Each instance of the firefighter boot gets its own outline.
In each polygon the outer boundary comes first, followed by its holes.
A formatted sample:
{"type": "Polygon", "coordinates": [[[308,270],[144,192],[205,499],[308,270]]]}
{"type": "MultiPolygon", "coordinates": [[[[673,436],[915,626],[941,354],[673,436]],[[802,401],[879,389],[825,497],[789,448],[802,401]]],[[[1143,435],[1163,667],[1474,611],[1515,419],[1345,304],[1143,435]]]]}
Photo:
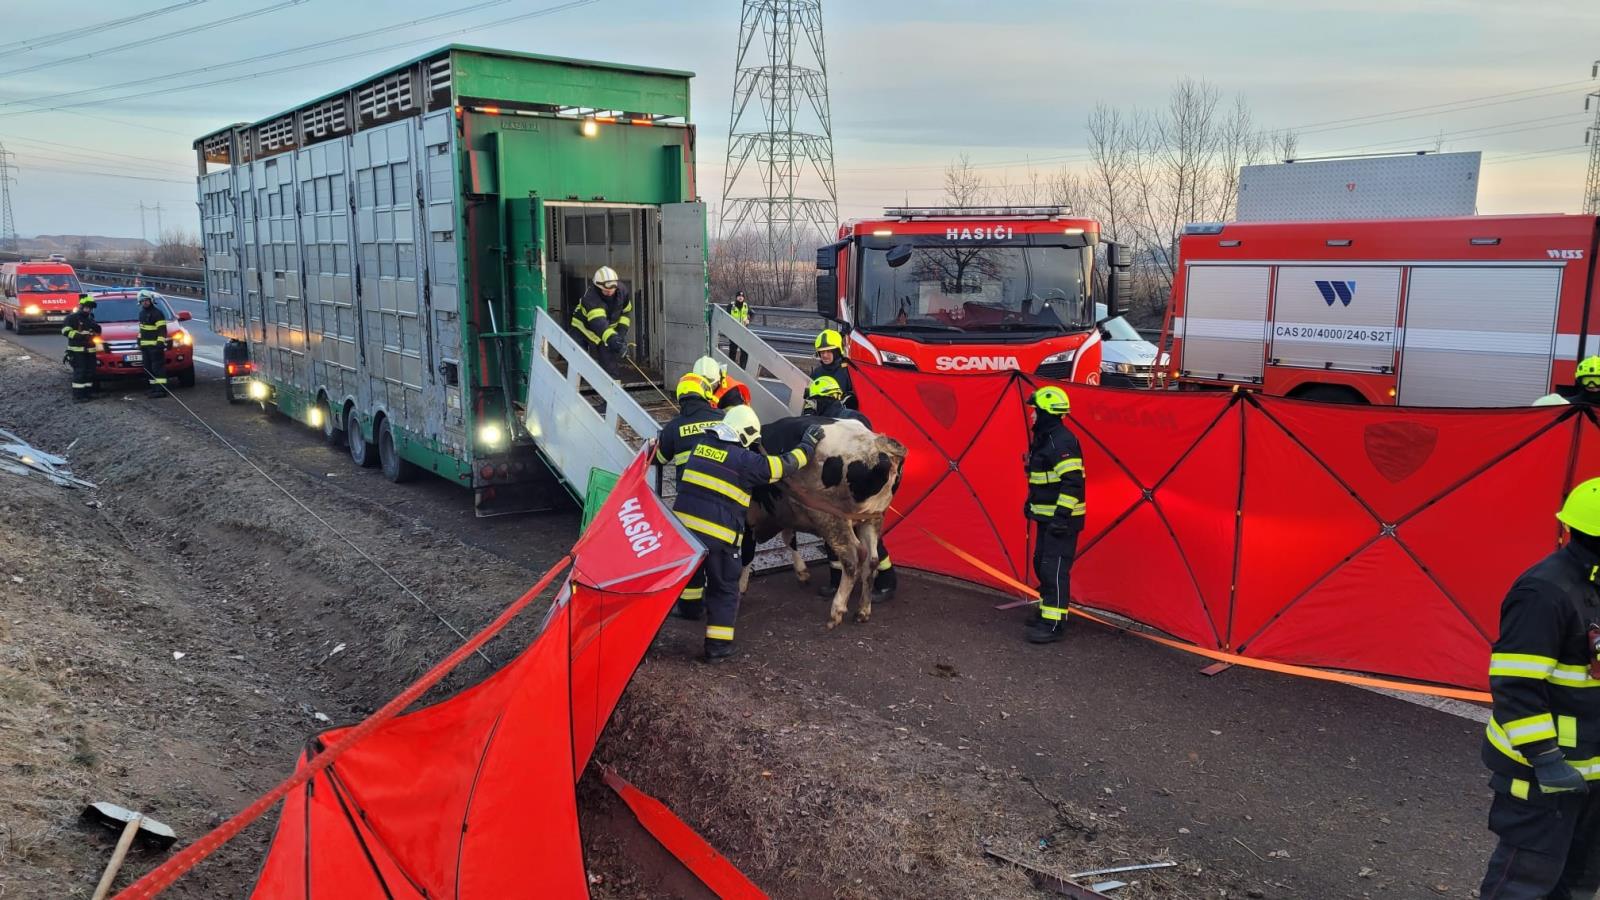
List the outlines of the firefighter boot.
{"type": "Polygon", "coordinates": [[[871,592],[874,602],[882,602],[892,599],[897,589],[897,577],[896,570],[891,566],[887,568],[881,568],[875,573],[871,592]]]}
{"type": "Polygon", "coordinates": [[[832,598],[839,588],[842,578],[842,566],[837,563],[829,563],[829,581],[824,585],[820,585],[817,589],[817,596],[824,598],[832,598]]]}
{"type": "Polygon", "coordinates": [[[696,600],[686,600],[680,598],[675,605],[674,612],[677,617],[694,621],[700,621],[703,617],[702,601],[696,600]]]}
{"type": "Polygon", "coordinates": [[[703,661],[709,664],[719,663],[733,657],[736,652],[733,641],[707,638],[704,644],[704,652],[703,661]]]}
{"type": "Polygon", "coordinates": [[[1028,642],[1038,644],[1052,643],[1064,639],[1066,622],[1065,618],[1051,620],[1040,617],[1032,620],[1027,626],[1026,637],[1028,642]]]}

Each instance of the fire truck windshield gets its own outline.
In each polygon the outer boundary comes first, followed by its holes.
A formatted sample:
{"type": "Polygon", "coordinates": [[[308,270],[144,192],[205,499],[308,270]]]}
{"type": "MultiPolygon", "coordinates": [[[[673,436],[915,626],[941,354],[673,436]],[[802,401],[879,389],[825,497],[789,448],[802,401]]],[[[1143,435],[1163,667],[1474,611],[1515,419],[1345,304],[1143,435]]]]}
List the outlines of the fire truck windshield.
{"type": "Polygon", "coordinates": [[[18,293],[67,293],[78,294],[82,288],[76,278],[70,274],[50,274],[46,275],[18,275],[16,279],[18,293]]]}
{"type": "Polygon", "coordinates": [[[1026,244],[1019,242],[954,244],[919,242],[910,247],[910,259],[896,268],[888,264],[890,246],[875,247],[864,242],[859,258],[855,326],[866,331],[903,332],[936,340],[939,332],[966,334],[990,332],[1059,333],[1093,328],[1087,276],[1092,250],[1086,247],[1026,244]]]}

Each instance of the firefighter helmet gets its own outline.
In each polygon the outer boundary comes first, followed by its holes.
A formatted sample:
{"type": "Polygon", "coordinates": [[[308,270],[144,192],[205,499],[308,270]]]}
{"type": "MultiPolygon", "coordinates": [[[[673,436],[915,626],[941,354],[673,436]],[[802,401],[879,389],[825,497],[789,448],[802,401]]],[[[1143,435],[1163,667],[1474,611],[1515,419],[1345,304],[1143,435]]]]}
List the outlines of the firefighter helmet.
{"type": "Polygon", "coordinates": [[[79,308],[87,308],[92,309],[96,307],[97,303],[93,296],[89,294],[82,294],[79,299],[78,304],[79,308]]]}
{"type": "Polygon", "coordinates": [[[1591,536],[1600,536],[1600,478],[1594,478],[1581,483],[1571,491],[1557,516],[1559,520],[1573,530],[1591,536]]]}
{"type": "Polygon", "coordinates": [[[726,375],[725,368],[718,363],[715,359],[709,356],[701,356],[694,364],[691,371],[702,379],[709,385],[718,385],[726,375]]]}
{"type": "Polygon", "coordinates": [[[594,273],[592,280],[597,287],[604,288],[614,288],[619,280],[616,271],[608,266],[601,266],[594,273]]]}
{"type": "Polygon", "coordinates": [[[1070,409],[1070,402],[1067,394],[1062,388],[1051,385],[1042,387],[1035,391],[1031,399],[1032,404],[1041,411],[1047,414],[1059,416],[1068,413],[1070,409]]]}
{"type": "Polygon", "coordinates": [[[815,339],[814,346],[817,353],[829,350],[836,352],[843,352],[843,336],[838,330],[829,328],[821,331],[815,339]]]}
{"type": "Polygon", "coordinates": [[[143,289],[138,292],[137,298],[140,303],[147,301],[154,303],[157,295],[154,291],[143,289]]]}
{"type": "Polygon", "coordinates": [[[837,380],[833,376],[824,375],[816,378],[808,386],[806,395],[808,399],[827,398],[841,398],[843,394],[842,388],[837,380]]]}
{"type": "Polygon", "coordinates": [[[738,405],[729,409],[724,416],[723,423],[735,436],[743,446],[748,447],[754,444],[761,436],[761,424],[757,414],[749,405],[738,405]]]}
{"type": "Polygon", "coordinates": [[[1576,369],[1576,381],[1583,385],[1586,379],[1600,379],[1600,356],[1591,356],[1579,362],[1576,369]]]}
{"type": "Polygon", "coordinates": [[[692,396],[710,400],[710,391],[704,379],[698,374],[691,372],[681,377],[676,387],[676,397],[679,401],[692,396]]]}

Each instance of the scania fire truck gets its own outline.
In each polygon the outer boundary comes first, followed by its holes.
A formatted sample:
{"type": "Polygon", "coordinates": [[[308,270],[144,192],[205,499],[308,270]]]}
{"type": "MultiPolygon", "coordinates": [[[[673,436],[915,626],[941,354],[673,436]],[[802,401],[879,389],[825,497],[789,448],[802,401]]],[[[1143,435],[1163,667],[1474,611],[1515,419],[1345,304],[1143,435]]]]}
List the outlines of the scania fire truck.
{"type": "Polygon", "coordinates": [[[1103,300],[1115,316],[1118,296],[1126,296],[1128,259],[1121,245],[1107,243],[1107,260],[1111,273],[1105,291],[1095,289],[1095,248],[1101,241],[1097,222],[1073,215],[1067,207],[889,208],[882,217],[849,221],[839,227],[837,242],[818,250],[817,311],[847,332],[846,353],[855,365],[898,367],[933,372],[964,373],[1014,370],[1053,379],[1099,384],[1101,373],[1100,336],[1096,325],[1095,300],[1103,300]]]}
{"type": "Polygon", "coordinates": [[[1173,340],[1171,376],[1185,387],[1247,388],[1274,395],[1345,402],[1455,407],[1522,406],[1573,380],[1576,360],[1600,352],[1600,305],[1594,304],[1600,231],[1594,216],[1529,215],[1351,221],[1190,225],[1181,239],[1168,328],[1173,340]]]}

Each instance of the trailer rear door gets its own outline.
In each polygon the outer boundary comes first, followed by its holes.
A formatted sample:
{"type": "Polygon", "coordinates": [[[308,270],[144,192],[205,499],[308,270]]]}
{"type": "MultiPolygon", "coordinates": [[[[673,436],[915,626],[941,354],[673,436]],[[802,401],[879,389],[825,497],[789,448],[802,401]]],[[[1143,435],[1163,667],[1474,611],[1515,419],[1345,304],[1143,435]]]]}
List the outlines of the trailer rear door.
{"type": "Polygon", "coordinates": [[[1418,266],[1411,269],[1398,393],[1401,405],[1468,407],[1525,406],[1549,391],[1561,273],[1561,266],[1521,266],[1418,266]]]}
{"type": "Polygon", "coordinates": [[[1262,376],[1271,268],[1263,265],[1217,265],[1189,264],[1185,274],[1185,293],[1183,330],[1182,375],[1197,378],[1250,383],[1260,383],[1262,376]]]}

